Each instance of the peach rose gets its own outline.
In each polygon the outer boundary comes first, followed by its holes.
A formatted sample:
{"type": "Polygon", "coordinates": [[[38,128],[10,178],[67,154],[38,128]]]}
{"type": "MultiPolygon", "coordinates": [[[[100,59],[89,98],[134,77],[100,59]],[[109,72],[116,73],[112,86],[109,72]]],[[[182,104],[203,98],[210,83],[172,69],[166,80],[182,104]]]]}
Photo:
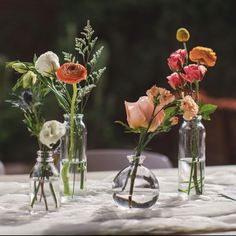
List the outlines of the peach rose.
{"type": "Polygon", "coordinates": [[[177,125],[179,121],[179,120],[177,116],[175,116],[171,118],[170,121],[172,126],[177,125]]]}
{"type": "Polygon", "coordinates": [[[176,89],[180,87],[184,84],[185,78],[186,76],[185,75],[181,73],[179,74],[176,72],[173,73],[169,76],[167,78],[169,85],[174,89],[176,89]]]}
{"type": "Polygon", "coordinates": [[[186,96],[182,99],[181,98],[181,102],[180,109],[184,111],[183,118],[187,121],[193,120],[191,119],[198,114],[199,108],[198,106],[192,98],[192,97],[188,95],[186,96]]]}
{"type": "MultiPolygon", "coordinates": [[[[154,108],[154,105],[152,101],[146,96],[141,96],[137,102],[129,102],[125,101],[125,107],[127,116],[127,120],[129,127],[134,129],[139,128],[148,128],[150,120],[151,120],[154,108]]],[[[155,118],[153,120],[148,132],[154,132],[157,128],[162,122],[164,118],[165,114],[163,110],[161,110],[163,106],[157,106],[155,110],[155,114],[156,114],[155,118]]]]}
{"type": "Polygon", "coordinates": [[[216,54],[211,48],[203,47],[198,46],[198,47],[193,48],[190,52],[189,57],[191,61],[206,65],[206,66],[213,67],[215,65],[217,58],[216,54]]]}
{"type": "Polygon", "coordinates": [[[190,64],[190,65],[184,67],[184,70],[186,74],[186,80],[187,80],[192,83],[192,82],[197,81],[201,81],[203,78],[207,70],[207,68],[205,66],[201,65],[194,64],[190,64]]]}
{"type": "Polygon", "coordinates": [[[153,86],[148,90],[147,89],[146,94],[151,101],[153,101],[153,98],[158,96],[159,92],[159,88],[155,85],[153,86]]]}
{"type": "Polygon", "coordinates": [[[175,100],[175,97],[170,91],[163,88],[159,88],[159,93],[160,93],[159,97],[160,105],[163,106],[167,105],[175,100]]]}
{"type": "Polygon", "coordinates": [[[168,64],[169,68],[173,71],[180,71],[182,68],[184,64],[185,58],[187,54],[186,50],[184,49],[180,49],[176,51],[171,54],[168,59],[168,64]]]}
{"type": "Polygon", "coordinates": [[[87,71],[85,67],[83,65],[75,63],[65,63],[58,69],[57,70],[57,75],[58,79],[66,83],[72,84],[77,83],[78,83],[83,80],[85,80],[87,75],[87,71]]]}

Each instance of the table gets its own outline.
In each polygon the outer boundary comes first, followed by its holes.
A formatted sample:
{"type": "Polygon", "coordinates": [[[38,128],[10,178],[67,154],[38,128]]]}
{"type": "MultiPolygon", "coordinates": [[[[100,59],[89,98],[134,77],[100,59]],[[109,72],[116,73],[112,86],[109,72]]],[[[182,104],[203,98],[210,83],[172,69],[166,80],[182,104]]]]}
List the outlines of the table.
{"type": "Polygon", "coordinates": [[[31,216],[28,212],[28,177],[24,175],[0,176],[0,234],[62,234],[110,234],[179,234],[186,233],[191,234],[195,233],[200,234],[236,234],[236,202],[225,197],[220,194],[224,189],[236,189],[236,166],[215,166],[206,168],[206,194],[195,200],[184,200],[177,195],[177,168],[153,170],[159,180],[161,191],[160,196],[156,204],[150,209],[124,209],[116,206],[112,198],[111,182],[117,172],[116,171],[104,172],[88,172],[87,192],[82,196],[80,201],[76,203],[70,203],[62,206],[58,212],[47,214],[43,216],[31,216]]]}

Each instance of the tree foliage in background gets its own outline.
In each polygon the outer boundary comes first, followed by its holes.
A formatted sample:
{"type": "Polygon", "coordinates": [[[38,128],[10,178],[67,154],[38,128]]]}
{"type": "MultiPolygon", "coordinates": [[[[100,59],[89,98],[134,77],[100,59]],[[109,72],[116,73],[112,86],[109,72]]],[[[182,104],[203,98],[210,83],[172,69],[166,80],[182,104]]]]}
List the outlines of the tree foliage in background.
{"type": "MultiPolygon", "coordinates": [[[[0,20],[3,24],[0,42],[0,53],[5,55],[10,60],[21,58],[27,61],[35,50],[38,55],[48,50],[54,50],[59,56],[61,51],[68,51],[73,48],[74,38],[78,36],[78,32],[89,18],[101,42],[105,47],[102,59],[107,66],[107,73],[89,102],[86,113],[86,122],[88,129],[88,148],[111,147],[129,147],[133,142],[128,135],[124,135],[121,129],[113,122],[118,119],[126,119],[122,101],[126,99],[130,101],[137,100],[138,95],[155,83],[161,86],[166,86],[166,77],[169,73],[165,60],[178,45],[173,39],[177,28],[186,27],[192,32],[190,41],[196,44],[210,46],[217,51],[218,59],[215,70],[209,71],[208,80],[202,82],[202,87],[210,95],[219,97],[224,96],[236,97],[236,85],[235,81],[236,73],[234,68],[236,29],[234,25],[234,10],[236,6],[236,1],[230,0],[223,2],[219,0],[174,1],[170,0],[122,0],[116,1],[104,0],[100,1],[94,0],[70,0],[32,1],[28,0],[22,1],[0,1],[0,20]],[[16,37],[22,35],[22,28],[26,37],[16,37]]],[[[173,129],[168,136],[170,146],[165,146],[166,140],[160,136],[152,146],[153,151],[160,151],[176,159],[177,135],[177,130],[173,129]]],[[[15,137],[17,128],[12,125],[8,129],[8,137],[2,138],[0,145],[0,157],[6,161],[16,153],[4,147],[7,143],[12,143],[15,137]]],[[[3,127],[8,117],[14,125],[19,116],[10,114],[10,108],[1,102],[0,127],[3,127]]],[[[54,102],[53,98],[47,103],[50,108],[49,117],[60,119],[61,115],[58,109],[53,106],[54,102]]],[[[26,145],[19,140],[13,146],[12,150],[23,152],[22,146],[26,145]]],[[[32,159],[27,149],[20,157],[26,160],[32,159]]],[[[7,94],[8,87],[1,88],[1,94],[7,94]]],[[[23,137],[28,134],[23,132],[22,142],[29,142],[29,139],[23,137]]],[[[7,79],[6,75],[2,74],[1,78],[7,79]]],[[[194,45],[189,44],[190,49],[194,45]]]]}

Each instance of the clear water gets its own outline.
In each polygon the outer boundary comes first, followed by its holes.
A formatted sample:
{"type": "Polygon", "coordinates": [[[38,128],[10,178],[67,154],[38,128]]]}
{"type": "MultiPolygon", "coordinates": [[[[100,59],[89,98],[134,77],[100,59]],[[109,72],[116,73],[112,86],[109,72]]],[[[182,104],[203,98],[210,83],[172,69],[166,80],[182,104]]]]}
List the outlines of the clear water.
{"type": "Polygon", "coordinates": [[[31,213],[32,214],[45,213],[50,212],[57,211],[60,206],[60,202],[61,202],[59,186],[60,184],[59,178],[55,178],[51,177],[48,181],[46,178],[42,179],[37,177],[35,177],[31,179],[30,184],[30,196],[29,209],[31,213]]]}
{"type": "Polygon", "coordinates": [[[189,195],[200,195],[204,193],[204,188],[205,168],[205,160],[201,159],[198,161],[192,162],[192,158],[184,158],[179,160],[178,167],[179,173],[179,177],[178,184],[179,182],[178,189],[179,193],[181,193],[189,195]],[[191,171],[192,169],[192,176],[190,179],[191,171]]]}
{"type": "MultiPolygon", "coordinates": [[[[75,200],[80,196],[81,192],[85,190],[86,186],[87,168],[87,162],[85,161],[80,162],[77,160],[73,160],[70,164],[68,174],[70,191],[70,195],[64,196],[63,191],[63,181],[61,181],[61,189],[63,201],[70,200],[75,200]]],[[[67,160],[64,160],[64,163],[62,160],[61,165],[61,169],[66,162],[67,164],[67,160]]]]}
{"type": "MultiPolygon", "coordinates": [[[[155,204],[157,200],[159,195],[159,191],[156,189],[139,188],[138,190],[136,187],[133,195],[132,198],[132,208],[146,208],[150,207],[155,204]]],[[[120,206],[125,207],[129,207],[129,191],[124,191],[120,190],[119,192],[116,188],[116,192],[113,194],[113,198],[116,203],[120,206]]]]}

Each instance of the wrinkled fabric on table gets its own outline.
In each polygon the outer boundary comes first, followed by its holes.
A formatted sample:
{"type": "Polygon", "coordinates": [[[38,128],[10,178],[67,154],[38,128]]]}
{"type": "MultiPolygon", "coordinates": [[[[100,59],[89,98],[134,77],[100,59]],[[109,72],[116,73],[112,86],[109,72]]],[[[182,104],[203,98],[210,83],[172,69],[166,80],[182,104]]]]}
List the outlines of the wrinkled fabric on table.
{"type": "Polygon", "coordinates": [[[236,202],[221,195],[224,191],[236,190],[236,166],[220,166],[218,167],[206,167],[206,174],[205,195],[193,200],[187,200],[179,196],[177,192],[177,169],[163,169],[153,171],[160,183],[160,195],[158,201],[152,208],[146,209],[125,209],[117,206],[113,200],[111,186],[112,180],[117,172],[92,172],[88,174],[87,190],[81,197],[79,202],[73,202],[62,205],[58,212],[46,214],[42,216],[30,215],[28,211],[28,198],[29,184],[26,176],[13,176],[8,179],[4,176],[0,178],[0,234],[6,235],[7,234],[58,234],[93,234],[101,235],[106,234],[110,235],[114,234],[184,234],[236,234],[236,202]]]}

